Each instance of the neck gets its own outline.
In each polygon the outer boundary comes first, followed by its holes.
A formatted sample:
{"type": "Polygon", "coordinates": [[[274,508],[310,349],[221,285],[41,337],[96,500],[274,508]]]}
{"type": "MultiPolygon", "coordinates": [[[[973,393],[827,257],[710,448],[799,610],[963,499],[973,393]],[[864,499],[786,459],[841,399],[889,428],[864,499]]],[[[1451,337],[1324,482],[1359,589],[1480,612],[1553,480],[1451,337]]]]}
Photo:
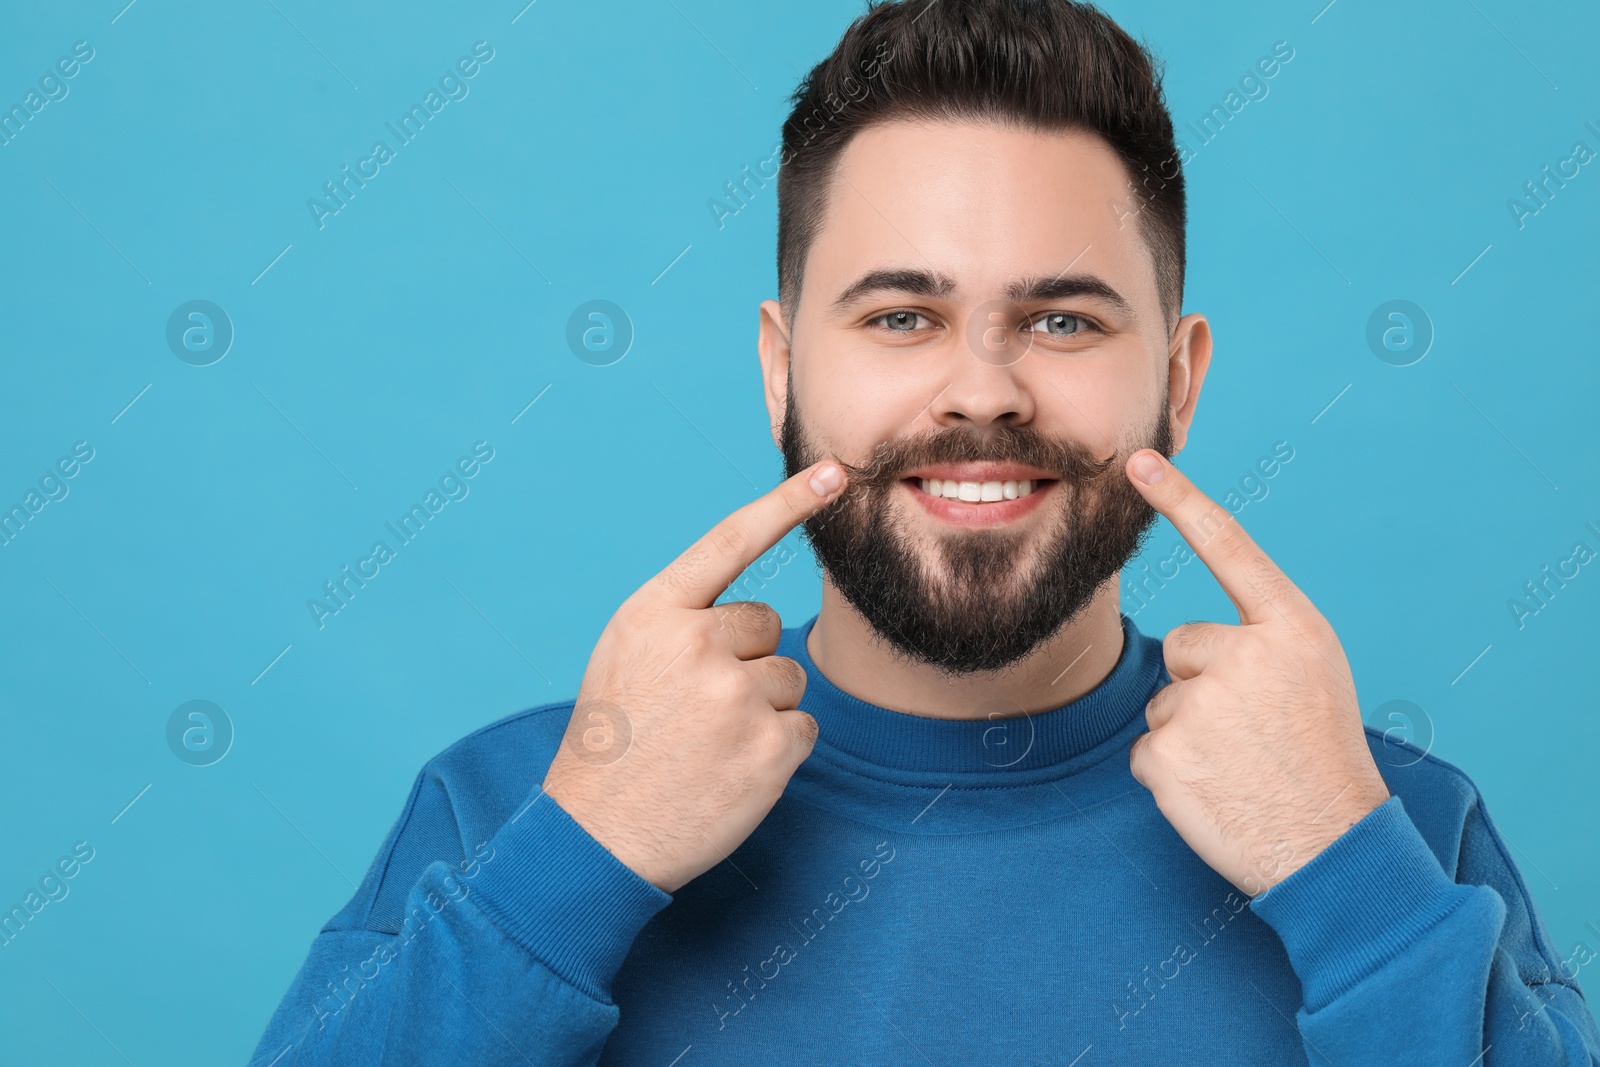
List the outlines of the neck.
{"type": "Polygon", "coordinates": [[[998,700],[1029,714],[1059,707],[1087,694],[1109,675],[1121,655],[1123,638],[1118,601],[1119,579],[1108,581],[1080,614],[1005,670],[948,677],[929,665],[910,660],[881,638],[824,574],[822,605],[805,647],[815,666],[840,690],[882,708],[936,718],[975,719],[989,717],[998,700]]]}

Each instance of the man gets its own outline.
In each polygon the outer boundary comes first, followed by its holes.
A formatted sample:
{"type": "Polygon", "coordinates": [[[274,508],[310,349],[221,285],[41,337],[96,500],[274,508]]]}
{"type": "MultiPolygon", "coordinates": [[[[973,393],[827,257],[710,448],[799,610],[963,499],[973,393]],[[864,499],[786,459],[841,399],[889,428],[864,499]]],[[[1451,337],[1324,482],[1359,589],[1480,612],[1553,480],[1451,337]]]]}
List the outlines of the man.
{"type": "Polygon", "coordinates": [[[1362,722],[1350,670],[1330,624],[1245,532],[1168,461],[1186,444],[1213,346],[1205,317],[1181,314],[1185,205],[1171,125],[1150,56],[1095,9],[1062,0],[906,0],[869,9],[797,92],[780,173],[779,301],[762,304],[758,345],[768,410],[789,478],[718,524],[620,606],[598,641],[576,698],[489,725],[430,761],[356,896],[323,930],[258,1047],[258,1064],[1154,1063],[1585,1064],[1600,1061],[1597,1028],[1468,777],[1421,752],[1399,761],[1362,722]],[[1118,576],[1160,512],[1172,521],[1238,608],[1239,626],[1192,622],[1155,641],[1118,612],[1118,576]],[[715,601],[800,523],[825,570],[820,614],[789,629],[763,604],[715,601]]]}

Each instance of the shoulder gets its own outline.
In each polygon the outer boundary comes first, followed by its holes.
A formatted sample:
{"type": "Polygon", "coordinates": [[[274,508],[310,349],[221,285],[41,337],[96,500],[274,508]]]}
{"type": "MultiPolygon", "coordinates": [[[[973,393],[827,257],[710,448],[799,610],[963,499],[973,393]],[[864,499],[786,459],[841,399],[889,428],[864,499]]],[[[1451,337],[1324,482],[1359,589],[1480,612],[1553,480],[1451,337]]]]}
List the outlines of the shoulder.
{"type": "Polygon", "coordinates": [[[413,799],[446,806],[458,830],[463,849],[492,837],[527,800],[533,787],[543,781],[573,711],[573,701],[558,701],[521,711],[479,728],[424,763],[413,791],[413,799]]]}
{"type": "Polygon", "coordinates": [[[502,718],[468,734],[427,760],[417,775],[402,810],[352,899],[323,930],[362,928],[390,933],[400,929],[407,894],[425,869],[434,862],[461,863],[483,845],[524,805],[549,768],[571,715],[572,699],[534,707],[502,718]]]}
{"type": "Polygon", "coordinates": [[[464,736],[428,760],[421,769],[417,780],[437,783],[469,845],[492,834],[525,802],[533,786],[540,782],[553,759],[571,714],[574,702],[570,699],[531,708],[508,716],[464,736]]]}
{"type": "Polygon", "coordinates": [[[1507,909],[1500,943],[1514,954],[1520,974],[1549,976],[1562,959],[1536,907],[1526,879],[1505,838],[1497,829],[1481,791],[1463,769],[1408,741],[1394,727],[1387,730],[1367,726],[1368,746],[1392,794],[1399,796],[1406,812],[1448,874],[1457,884],[1485,886],[1494,890],[1507,909]]]}
{"type": "Polygon", "coordinates": [[[1407,813],[1433,849],[1447,872],[1453,873],[1468,822],[1481,800],[1477,787],[1465,771],[1431,753],[1431,739],[1425,748],[1405,738],[1413,724],[1407,724],[1406,728],[1365,726],[1366,739],[1372,756],[1391,793],[1400,797],[1407,813]]]}

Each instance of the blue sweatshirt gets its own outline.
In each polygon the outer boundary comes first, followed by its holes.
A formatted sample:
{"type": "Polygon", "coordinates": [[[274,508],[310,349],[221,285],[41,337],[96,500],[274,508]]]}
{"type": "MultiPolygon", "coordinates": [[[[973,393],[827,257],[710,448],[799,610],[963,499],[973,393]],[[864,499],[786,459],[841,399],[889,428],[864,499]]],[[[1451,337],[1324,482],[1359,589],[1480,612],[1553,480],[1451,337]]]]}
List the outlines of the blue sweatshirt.
{"type": "Polygon", "coordinates": [[[816,670],[804,646],[814,620],[784,632],[778,653],[799,660],[810,679],[802,704],[818,720],[821,737],[768,817],[729,859],[669,895],[630,871],[538,788],[571,715],[571,701],[526,710],[471,734],[428,762],[356,895],[321,931],[255,1051],[256,1066],[380,1064],[609,1065],[804,1064],[1108,1064],[1563,1065],[1600,1063],[1600,1032],[1567,963],[1555,949],[1473,783],[1451,764],[1366,731],[1392,796],[1320,854],[1254,900],[1239,892],[1192,853],[1128,770],[1147,699],[1167,681],[1160,644],[1123,617],[1124,648],[1112,673],[1090,693],[1060,708],[1011,720],[949,721],[891,711],[849,696],[816,670]]]}

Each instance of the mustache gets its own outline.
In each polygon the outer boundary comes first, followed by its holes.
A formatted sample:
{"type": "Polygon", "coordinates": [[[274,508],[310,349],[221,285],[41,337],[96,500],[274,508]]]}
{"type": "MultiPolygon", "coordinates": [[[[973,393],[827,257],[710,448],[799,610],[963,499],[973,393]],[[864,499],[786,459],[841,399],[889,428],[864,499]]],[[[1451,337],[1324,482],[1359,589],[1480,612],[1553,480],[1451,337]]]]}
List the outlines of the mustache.
{"type": "Polygon", "coordinates": [[[1050,439],[1030,427],[1002,424],[981,434],[959,430],[940,430],[879,442],[864,463],[855,465],[833,458],[848,474],[847,490],[841,497],[884,490],[899,481],[909,469],[943,463],[984,462],[1012,462],[1049,471],[1063,482],[1080,487],[1102,480],[1118,465],[1118,453],[1100,459],[1089,447],[1071,441],[1050,439]]]}

